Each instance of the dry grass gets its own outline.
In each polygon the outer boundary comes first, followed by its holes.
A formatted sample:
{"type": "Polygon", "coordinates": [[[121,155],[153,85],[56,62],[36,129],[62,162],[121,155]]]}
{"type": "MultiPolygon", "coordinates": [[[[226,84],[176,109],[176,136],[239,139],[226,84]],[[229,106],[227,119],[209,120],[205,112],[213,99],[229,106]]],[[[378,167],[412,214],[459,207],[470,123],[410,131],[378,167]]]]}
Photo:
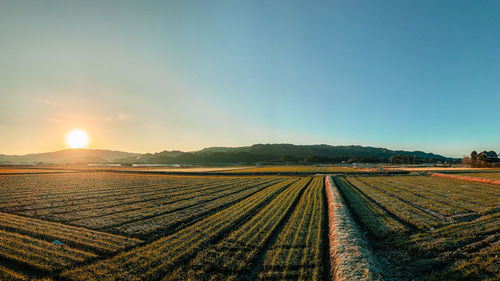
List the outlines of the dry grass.
{"type": "Polygon", "coordinates": [[[330,253],[332,264],[332,274],[335,280],[380,280],[380,270],[372,254],[366,238],[358,228],[351,215],[331,176],[326,178],[329,218],[330,253]]]}

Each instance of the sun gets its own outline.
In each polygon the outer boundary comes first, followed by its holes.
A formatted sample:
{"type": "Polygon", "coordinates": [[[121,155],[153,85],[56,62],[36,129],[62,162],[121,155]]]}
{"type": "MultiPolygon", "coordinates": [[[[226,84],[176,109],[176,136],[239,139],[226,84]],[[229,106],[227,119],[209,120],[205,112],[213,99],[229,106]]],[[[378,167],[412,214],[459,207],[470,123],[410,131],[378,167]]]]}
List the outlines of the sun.
{"type": "Polygon", "coordinates": [[[77,129],[70,131],[66,136],[66,142],[68,146],[69,147],[74,149],[79,148],[84,148],[87,144],[89,139],[87,134],[84,130],[77,129]]]}

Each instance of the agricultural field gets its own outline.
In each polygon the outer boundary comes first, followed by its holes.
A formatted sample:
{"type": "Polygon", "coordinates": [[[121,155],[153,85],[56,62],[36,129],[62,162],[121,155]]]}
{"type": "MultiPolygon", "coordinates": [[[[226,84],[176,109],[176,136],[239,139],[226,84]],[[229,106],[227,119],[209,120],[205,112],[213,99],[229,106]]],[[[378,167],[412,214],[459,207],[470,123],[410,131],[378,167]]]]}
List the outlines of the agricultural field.
{"type": "Polygon", "coordinates": [[[498,172],[491,172],[473,173],[454,173],[454,175],[458,175],[470,177],[485,178],[487,179],[500,180],[500,171],[498,172]]]}
{"type": "Polygon", "coordinates": [[[500,256],[500,188],[496,185],[464,181],[465,180],[423,176],[336,176],[335,182],[361,225],[369,232],[373,246],[375,255],[385,262],[386,275],[399,280],[498,280],[500,276],[500,265],[498,257],[500,256]]]}
{"type": "Polygon", "coordinates": [[[62,173],[17,173],[0,175],[0,280],[294,280],[345,280],[338,276],[362,276],[360,280],[377,280],[386,278],[396,280],[494,280],[499,277],[500,188],[496,185],[430,176],[377,176],[345,174],[333,178],[339,191],[327,193],[324,176],[243,175],[161,175],[114,172],[79,171],[62,173]],[[347,264],[354,265],[364,260],[371,261],[365,266],[343,267],[347,264]],[[358,243],[350,244],[353,236],[358,243]]]}
{"type": "Polygon", "coordinates": [[[328,276],[327,238],[324,234],[327,225],[324,203],[323,177],[241,176],[191,176],[151,175],[93,172],[92,173],[22,174],[0,176],[0,280],[150,280],[177,280],[184,275],[194,279],[205,278],[216,280],[246,277],[252,279],[275,279],[279,277],[291,280],[325,280],[328,276]]]}
{"type": "Polygon", "coordinates": [[[263,173],[341,173],[356,172],[356,170],[350,167],[336,166],[317,166],[313,165],[307,166],[294,165],[292,166],[261,166],[263,167],[258,166],[253,168],[241,169],[237,169],[229,171],[224,172],[245,173],[256,173],[254,174],[263,173]]]}

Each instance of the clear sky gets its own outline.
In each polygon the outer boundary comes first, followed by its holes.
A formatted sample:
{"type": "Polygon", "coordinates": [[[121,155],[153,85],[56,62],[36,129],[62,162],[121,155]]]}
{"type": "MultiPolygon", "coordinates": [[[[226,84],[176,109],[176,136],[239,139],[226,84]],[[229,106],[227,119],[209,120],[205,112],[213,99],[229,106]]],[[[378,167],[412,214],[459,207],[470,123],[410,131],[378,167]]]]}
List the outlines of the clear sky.
{"type": "Polygon", "coordinates": [[[90,148],[112,149],[136,152],[154,152],[173,149],[194,150],[210,146],[237,146],[258,143],[278,143],[347,145],[354,144],[433,152],[448,156],[460,156],[473,150],[500,150],[500,1],[283,1],[30,1],[2,0],[0,4],[0,153],[11,155],[65,149],[64,136],[70,129],[79,128],[90,134],[90,148]]]}

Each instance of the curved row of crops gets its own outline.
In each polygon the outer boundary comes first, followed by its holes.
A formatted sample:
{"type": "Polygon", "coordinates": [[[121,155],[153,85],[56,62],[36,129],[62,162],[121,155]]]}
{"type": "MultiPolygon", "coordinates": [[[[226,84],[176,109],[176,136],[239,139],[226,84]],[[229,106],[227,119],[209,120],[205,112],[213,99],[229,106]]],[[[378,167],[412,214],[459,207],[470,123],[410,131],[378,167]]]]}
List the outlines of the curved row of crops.
{"type": "Polygon", "coordinates": [[[300,195],[304,190],[311,178],[305,178],[293,184],[277,196],[258,212],[239,227],[232,230],[229,235],[217,243],[212,245],[201,252],[188,264],[177,270],[165,277],[165,280],[178,280],[187,277],[188,279],[201,280],[207,279],[214,280],[230,280],[242,276],[251,275],[259,254],[263,251],[266,244],[279,229],[280,223],[283,223],[287,215],[294,206],[300,195]]]}
{"type": "Polygon", "coordinates": [[[339,191],[324,188],[324,177],[240,176],[175,176],[98,173],[66,174],[0,176],[0,280],[28,280],[53,277],[58,280],[311,280],[327,280],[331,274],[339,280],[391,278],[399,280],[423,279],[492,280],[497,276],[500,232],[499,186],[425,176],[336,176],[334,180],[339,191]],[[335,261],[330,268],[329,257],[335,261]],[[363,238],[365,229],[369,240],[363,238]],[[385,270],[378,271],[378,264],[385,270]]]}
{"type": "Polygon", "coordinates": [[[298,181],[298,179],[288,179],[269,187],[241,201],[171,235],[165,237],[146,245],[120,254],[110,259],[86,266],[69,270],[63,273],[64,277],[75,280],[92,280],[99,279],[99,276],[105,276],[110,280],[119,280],[127,276],[133,276],[138,280],[155,280],[171,272],[181,265],[195,256],[200,250],[228,234],[238,225],[256,212],[277,195],[286,190],[289,186],[298,181]]]}
{"type": "Polygon", "coordinates": [[[0,213],[0,229],[7,231],[15,232],[51,242],[55,240],[61,241],[64,245],[70,245],[82,249],[96,253],[112,253],[142,243],[141,240],[91,230],[79,227],[77,227],[30,218],[18,216],[12,214],[0,213]]]}
{"type": "MultiPolygon", "coordinates": [[[[0,213],[0,260],[8,261],[17,265],[22,268],[29,268],[43,272],[50,272],[97,258],[101,255],[107,255],[143,243],[139,240],[115,235],[57,223],[53,223],[11,214],[0,213]]],[[[23,280],[23,275],[7,268],[0,267],[2,274],[6,276],[0,279],[10,280],[23,280]]]]}
{"type": "MultiPolygon", "coordinates": [[[[28,206],[23,207],[18,213],[27,215],[34,214],[52,219],[64,221],[70,221],[88,219],[108,215],[126,210],[141,209],[171,202],[189,200],[199,195],[206,195],[216,193],[226,189],[230,188],[229,183],[221,182],[193,183],[189,185],[182,184],[172,181],[167,186],[157,187],[152,189],[148,186],[135,186],[132,191],[123,190],[119,192],[107,192],[102,195],[100,187],[96,186],[96,191],[88,196],[82,195],[78,197],[67,198],[63,201],[47,202],[42,198],[38,204],[34,202],[28,206]]],[[[250,180],[246,179],[238,182],[238,184],[244,184],[250,180]]]]}
{"type": "Polygon", "coordinates": [[[500,253],[500,190],[497,186],[460,180],[425,176],[396,176],[362,177],[348,176],[335,178],[338,187],[361,223],[376,239],[372,241],[377,247],[378,253],[390,266],[391,278],[406,280],[422,278],[440,280],[494,280],[500,277],[500,264],[498,260],[500,253]],[[393,227],[399,223],[401,227],[393,227]],[[419,263],[418,267],[412,266],[419,263]]]}
{"type": "MultiPolygon", "coordinates": [[[[72,221],[72,224],[99,229],[114,227],[147,219],[152,217],[156,217],[190,208],[192,213],[205,208],[209,208],[208,204],[212,204],[214,200],[221,199],[220,202],[228,202],[232,195],[241,193],[249,189],[253,191],[259,190],[267,186],[280,181],[279,179],[274,179],[270,180],[256,180],[255,183],[244,182],[218,186],[206,191],[194,192],[188,195],[188,199],[180,199],[174,196],[165,200],[157,200],[150,202],[127,205],[121,210],[112,214],[72,221]],[[127,207],[133,209],[128,211],[127,207]]],[[[189,193],[188,189],[185,193],[189,193]]]]}
{"type": "Polygon", "coordinates": [[[364,225],[366,225],[373,235],[382,238],[392,232],[406,231],[406,227],[393,217],[384,209],[375,203],[374,200],[367,196],[347,182],[343,177],[335,176],[335,183],[351,206],[352,209],[364,225]]]}
{"type": "Polygon", "coordinates": [[[77,173],[71,174],[16,176],[1,176],[0,207],[1,211],[81,226],[102,231],[111,230],[117,233],[133,235],[144,237],[196,218],[200,218],[229,204],[235,203],[268,186],[283,180],[277,177],[258,178],[252,177],[200,177],[125,175],[90,173],[77,173]],[[73,185],[74,189],[69,191],[68,187],[73,185]]]}
{"type": "Polygon", "coordinates": [[[226,209],[222,210],[207,218],[175,233],[144,246],[122,253],[112,258],[85,266],[68,270],[61,274],[65,278],[76,280],[93,280],[101,276],[109,276],[108,280],[119,280],[128,276],[133,276],[138,280],[192,280],[239,280],[243,278],[268,280],[324,280],[328,275],[328,265],[324,265],[326,241],[323,234],[326,228],[325,200],[323,190],[323,176],[314,178],[290,179],[267,188],[226,209]]]}

